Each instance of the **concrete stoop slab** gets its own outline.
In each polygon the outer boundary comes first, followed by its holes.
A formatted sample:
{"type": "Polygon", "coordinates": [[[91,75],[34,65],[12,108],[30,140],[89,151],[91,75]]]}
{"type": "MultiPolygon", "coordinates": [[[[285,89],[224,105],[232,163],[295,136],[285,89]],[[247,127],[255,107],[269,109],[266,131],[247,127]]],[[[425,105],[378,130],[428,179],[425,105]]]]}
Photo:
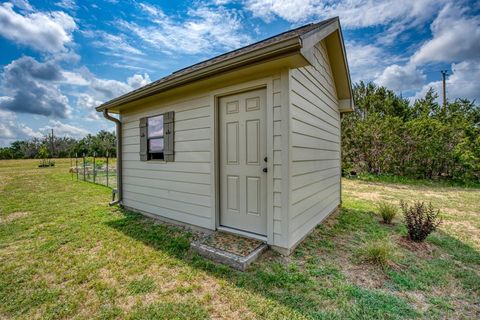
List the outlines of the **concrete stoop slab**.
{"type": "Polygon", "coordinates": [[[227,265],[233,268],[244,272],[252,262],[253,263],[268,247],[266,243],[256,240],[247,239],[247,238],[239,236],[233,236],[230,234],[225,234],[220,232],[216,232],[202,239],[191,242],[191,248],[204,257],[216,262],[227,265]],[[232,252],[226,251],[231,247],[228,242],[233,242],[237,241],[240,243],[248,243],[249,247],[243,248],[239,254],[237,250],[231,250],[232,252]],[[219,241],[212,241],[212,239],[222,239],[219,241]],[[224,246],[221,246],[224,242],[228,243],[224,246]]]}

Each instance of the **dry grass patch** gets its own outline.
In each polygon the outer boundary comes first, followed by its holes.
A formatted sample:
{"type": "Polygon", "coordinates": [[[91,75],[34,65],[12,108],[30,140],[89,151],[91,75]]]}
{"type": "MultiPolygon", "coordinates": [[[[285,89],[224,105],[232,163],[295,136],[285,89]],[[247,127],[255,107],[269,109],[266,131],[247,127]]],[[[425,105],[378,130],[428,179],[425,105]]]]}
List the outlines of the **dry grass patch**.
{"type": "Polygon", "coordinates": [[[24,218],[30,216],[31,214],[30,212],[24,211],[18,211],[20,212],[15,212],[5,215],[7,216],[1,217],[0,215],[0,224],[4,223],[5,224],[10,223],[18,219],[24,218]]]}
{"type": "Polygon", "coordinates": [[[444,219],[442,225],[438,228],[444,230],[445,232],[458,234],[459,238],[463,241],[470,243],[476,248],[480,249],[480,227],[468,221],[448,220],[444,219]]]}

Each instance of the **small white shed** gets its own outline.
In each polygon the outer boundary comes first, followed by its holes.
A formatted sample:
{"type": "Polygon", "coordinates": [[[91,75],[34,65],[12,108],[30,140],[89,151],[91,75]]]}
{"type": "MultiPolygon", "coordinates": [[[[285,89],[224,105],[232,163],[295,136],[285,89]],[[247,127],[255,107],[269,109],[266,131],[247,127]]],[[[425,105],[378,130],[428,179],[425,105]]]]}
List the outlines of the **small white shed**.
{"type": "Polygon", "coordinates": [[[273,248],[287,255],[316,225],[337,209],[341,201],[341,113],[353,110],[351,86],[343,39],[338,17],[312,24],[289,31],[175,72],[168,76],[96,107],[109,119],[117,122],[119,175],[118,184],[119,202],[127,208],[157,218],[212,230],[223,230],[264,240],[273,248]],[[119,121],[111,117],[109,113],[119,114],[119,121]]]}

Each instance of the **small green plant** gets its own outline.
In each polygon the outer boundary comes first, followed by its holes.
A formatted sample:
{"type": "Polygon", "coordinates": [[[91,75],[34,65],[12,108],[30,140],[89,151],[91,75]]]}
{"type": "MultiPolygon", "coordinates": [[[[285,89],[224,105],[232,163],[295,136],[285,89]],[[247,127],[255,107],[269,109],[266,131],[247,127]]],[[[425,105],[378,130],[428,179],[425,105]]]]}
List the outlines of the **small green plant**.
{"type": "Polygon", "coordinates": [[[402,201],[401,206],[403,213],[410,240],[417,242],[421,242],[425,240],[427,236],[437,228],[442,222],[440,216],[440,210],[435,210],[430,202],[428,206],[423,202],[417,201],[411,206],[406,203],[402,201]]]}
{"type": "Polygon", "coordinates": [[[390,203],[386,202],[382,202],[378,204],[378,210],[382,218],[384,223],[389,224],[391,224],[393,219],[394,219],[398,212],[398,208],[394,205],[390,203]]]}
{"type": "Polygon", "coordinates": [[[42,159],[39,165],[39,167],[50,167],[55,165],[55,162],[50,159],[47,159],[49,155],[47,147],[45,145],[41,145],[38,152],[37,157],[42,159]]]}
{"type": "Polygon", "coordinates": [[[359,253],[362,259],[362,260],[375,264],[383,266],[387,265],[393,258],[394,254],[394,249],[392,245],[389,240],[383,239],[376,239],[378,240],[369,241],[361,248],[359,253]]]}

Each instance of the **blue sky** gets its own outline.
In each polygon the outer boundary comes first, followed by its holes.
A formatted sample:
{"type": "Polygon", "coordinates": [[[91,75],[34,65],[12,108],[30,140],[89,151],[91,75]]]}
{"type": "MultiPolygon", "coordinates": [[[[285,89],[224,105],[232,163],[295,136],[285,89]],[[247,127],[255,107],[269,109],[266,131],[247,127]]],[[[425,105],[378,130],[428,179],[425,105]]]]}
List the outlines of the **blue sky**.
{"type": "Polygon", "coordinates": [[[11,0],[0,3],[0,146],[8,145],[12,140],[40,137],[53,127],[58,135],[78,137],[104,129],[112,130],[112,125],[94,112],[94,107],[103,102],[153,81],[183,67],[304,24],[339,15],[343,28],[351,74],[354,81],[365,80],[385,85],[406,97],[421,97],[429,87],[440,88],[440,69],[449,70],[448,87],[448,99],[460,97],[479,100],[480,91],[480,1],[422,0],[369,0],[315,1],[311,0],[175,1],[110,0],[84,1],[67,0],[41,1],[11,0]]]}

